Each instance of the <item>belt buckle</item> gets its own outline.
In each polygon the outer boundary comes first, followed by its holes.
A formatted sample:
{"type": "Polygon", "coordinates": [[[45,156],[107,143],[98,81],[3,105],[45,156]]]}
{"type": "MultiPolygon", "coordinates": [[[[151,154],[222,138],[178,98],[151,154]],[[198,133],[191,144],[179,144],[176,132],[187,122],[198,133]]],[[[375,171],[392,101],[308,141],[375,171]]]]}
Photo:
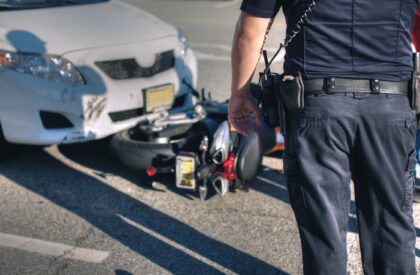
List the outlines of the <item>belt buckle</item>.
{"type": "Polygon", "coordinates": [[[379,94],[380,92],[380,81],[377,79],[373,79],[371,80],[370,81],[370,85],[371,93],[375,94],[379,94]]]}
{"type": "Polygon", "coordinates": [[[326,88],[325,91],[326,89],[326,94],[335,94],[336,92],[336,90],[335,77],[329,77],[325,79],[326,83],[325,84],[326,88]]]}

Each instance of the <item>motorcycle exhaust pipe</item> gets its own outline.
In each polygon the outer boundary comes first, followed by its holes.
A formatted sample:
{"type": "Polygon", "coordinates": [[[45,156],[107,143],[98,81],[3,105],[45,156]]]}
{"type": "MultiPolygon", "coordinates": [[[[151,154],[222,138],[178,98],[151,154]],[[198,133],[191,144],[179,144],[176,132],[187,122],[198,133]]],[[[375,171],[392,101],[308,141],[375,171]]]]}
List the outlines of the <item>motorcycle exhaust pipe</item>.
{"type": "Polygon", "coordinates": [[[213,140],[212,145],[210,148],[209,153],[212,158],[213,162],[217,164],[222,164],[228,158],[230,145],[231,144],[230,135],[230,127],[228,121],[225,121],[220,124],[213,137],[213,140]]]}
{"type": "Polygon", "coordinates": [[[216,172],[211,178],[210,180],[214,188],[218,194],[222,197],[229,191],[229,181],[222,175],[224,174],[220,172],[216,172]]]}
{"type": "Polygon", "coordinates": [[[211,157],[212,161],[216,164],[223,164],[224,162],[228,157],[228,151],[225,150],[221,148],[222,149],[219,149],[211,155],[211,157]]]}

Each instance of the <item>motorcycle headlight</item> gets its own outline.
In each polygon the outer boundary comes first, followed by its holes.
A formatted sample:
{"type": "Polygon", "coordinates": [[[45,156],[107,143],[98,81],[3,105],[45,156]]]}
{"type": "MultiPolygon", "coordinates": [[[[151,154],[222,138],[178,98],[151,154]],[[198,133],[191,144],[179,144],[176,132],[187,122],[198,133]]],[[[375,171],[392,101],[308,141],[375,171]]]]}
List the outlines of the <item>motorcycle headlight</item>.
{"type": "Polygon", "coordinates": [[[186,35],[182,30],[178,30],[178,37],[180,45],[180,52],[183,57],[185,57],[186,54],[189,47],[188,42],[187,36],[186,35]]]}
{"type": "Polygon", "coordinates": [[[83,77],[77,68],[69,61],[59,56],[53,55],[13,52],[1,51],[0,49],[0,67],[8,68],[17,72],[23,73],[35,76],[45,80],[61,83],[72,84],[79,84],[84,85],[86,83],[83,77]]]}

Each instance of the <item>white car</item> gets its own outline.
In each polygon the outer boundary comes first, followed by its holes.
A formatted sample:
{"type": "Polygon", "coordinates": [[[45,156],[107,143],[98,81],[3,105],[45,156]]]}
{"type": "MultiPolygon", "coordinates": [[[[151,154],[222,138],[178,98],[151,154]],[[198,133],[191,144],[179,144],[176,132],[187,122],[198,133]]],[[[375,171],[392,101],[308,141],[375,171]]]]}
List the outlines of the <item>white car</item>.
{"type": "Polygon", "coordinates": [[[82,142],[102,138],[133,126],[141,119],[151,113],[169,109],[173,111],[190,108],[193,103],[190,87],[195,87],[197,82],[197,62],[182,32],[145,11],[117,0],[0,0],[0,150],[8,143],[43,145],[82,142]]]}

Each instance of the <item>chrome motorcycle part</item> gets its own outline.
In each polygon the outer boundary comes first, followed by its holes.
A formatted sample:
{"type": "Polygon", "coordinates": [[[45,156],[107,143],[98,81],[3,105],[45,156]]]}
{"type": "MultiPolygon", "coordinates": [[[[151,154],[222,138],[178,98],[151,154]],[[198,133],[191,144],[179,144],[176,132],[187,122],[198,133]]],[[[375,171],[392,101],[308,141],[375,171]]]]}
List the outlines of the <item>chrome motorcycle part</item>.
{"type": "Polygon", "coordinates": [[[213,138],[213,142],[209,151],[209,153],[214,163],[221,164],[228,158],[230,145],[230,129],[229,122],[225,121],[220,124],[220,125],[216,131],[213,138]]]}
{"type": "Polygon", "coordinates": [[[229,191],[229,181],[224,177],[222,172],[216,172],[211,178],[210,180],[216,192],[222,197],[229,191]]]}

